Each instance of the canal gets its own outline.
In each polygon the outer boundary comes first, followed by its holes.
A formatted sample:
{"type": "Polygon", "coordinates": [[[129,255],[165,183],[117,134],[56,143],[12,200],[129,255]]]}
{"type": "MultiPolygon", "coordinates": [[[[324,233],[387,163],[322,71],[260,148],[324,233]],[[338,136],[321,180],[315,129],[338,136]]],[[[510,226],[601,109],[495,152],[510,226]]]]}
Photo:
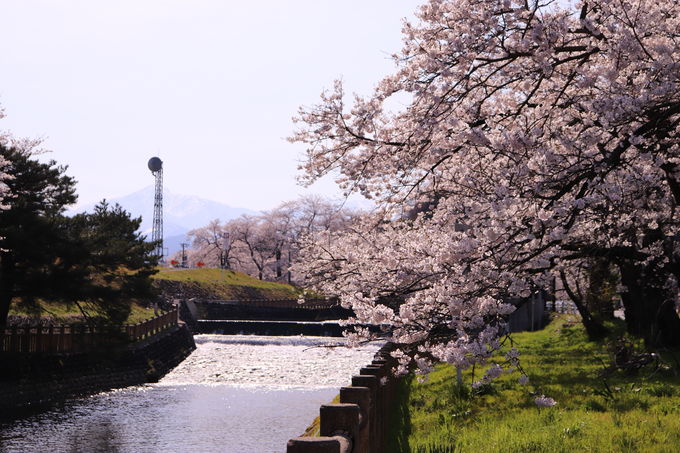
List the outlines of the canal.
{"type": "Polygon", "coordinates": [[[39,452],[86,452],[143,453],[147,452],[252,453],[285,452],[287,439],[300,435],[318,413],[319,405],[330,401],[337,393],[340,386],[349,385],[351,374],[370,361],[379,346],[373,345],[350,349],[337,344],[342,339],[315,337],[267,337],[212,335],[199,335],[195,337],[197,348],[186,360],[158,383],[118,390],[70,401],[45,412],[0,425],[0,453],[39,452]]]}

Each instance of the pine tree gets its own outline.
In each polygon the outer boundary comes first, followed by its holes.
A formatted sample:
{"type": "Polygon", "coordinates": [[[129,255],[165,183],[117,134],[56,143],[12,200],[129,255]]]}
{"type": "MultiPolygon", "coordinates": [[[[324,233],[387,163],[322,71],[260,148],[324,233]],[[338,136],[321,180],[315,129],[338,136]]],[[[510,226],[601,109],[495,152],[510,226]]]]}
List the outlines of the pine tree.
{"type": "Polygon", "coordinates": [[[65,174],[66,168],[53,161],[42,163],[35,159],[30,152],[0,145],[0,153],[10,164],[4,169],[10,177],[6,182],[12,195],[5,199],[6,209],[0,211],[0,328],[5,326],[11,304],[16,303],[28,307],[37,308],[41,299],[72,305],[87,302],[95,306],[102,319],[109,323],[121,324],[128,318],[131,298],[145,298],[153,295],[150,277],[155,271],[156,260],[150,255],[154,245],[146,242],[137,231],[142,219],[134,219],[118,205],[111,207],[104,201],[95,207],[94,212],[68,217],[64,216],[65,207],[76,201],[75,180],[65,174]]]}

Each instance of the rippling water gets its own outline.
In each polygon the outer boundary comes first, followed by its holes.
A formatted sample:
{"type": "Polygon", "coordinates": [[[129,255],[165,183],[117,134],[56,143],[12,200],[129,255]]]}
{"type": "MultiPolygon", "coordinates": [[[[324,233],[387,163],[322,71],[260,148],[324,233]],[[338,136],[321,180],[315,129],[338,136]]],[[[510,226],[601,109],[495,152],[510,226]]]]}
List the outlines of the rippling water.
{"type": "Polygon", "coordinates": [[[349,385],[351,375],[371,359],[378,346],[370,346],[354,349],[331,346],[338,343],[338,339],[304,337],[268,337],[201,335],[195,337],[198,349],[179,366],[158,383],[109,392],[68,402],[47,412],[0,426],[0,452],[113,452],[117,453],[148,452],[224,452],[245,453],[284,452],[287,439],[299,435],[317,414],[319,405],[330,401],[337,393],[338,386],[349,385]]]}

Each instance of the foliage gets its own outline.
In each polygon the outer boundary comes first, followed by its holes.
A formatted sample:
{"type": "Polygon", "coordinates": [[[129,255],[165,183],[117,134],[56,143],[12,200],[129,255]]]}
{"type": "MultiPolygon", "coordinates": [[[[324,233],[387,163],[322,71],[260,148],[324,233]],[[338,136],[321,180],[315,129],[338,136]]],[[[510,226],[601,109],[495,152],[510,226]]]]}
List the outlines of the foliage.
{"type": "Polygon", "coordinates": [[[319,105],[301,108],[292,140],[308,146],[303,178],[308,182],[333,173],[341,188],[375,199],[382,209],[347,232],[321,234],[304,249],[300,269],[326,294],[339,295],[345,305],[352,305],[359,323],[389,326],[395,341],[405,344],[402,372],[412,358],[425,371],[438,360],[466,368],[485,360],[498,345],[505,317],[514,309],[508,302],[530,296],[538,288],[548,288],[556,276],[589,258],[604,257],[619,268],[629,332],[645,337],[650,346],[680,344],[680,320],[674,310],[680,274],[677,207],[680,196],[678,125],[680,118],[679,39],[680,4],[674,0],[591,0],[578,3],[506,0],[428,0],[417,11],[417,22],[403,25],[404,49],[395,57],[396,71],[382,80],[371,95],[348,100],[340,81],[322,95],[319,105]]]}
{"type": "MultiPolygon", "coordinates": [[[[195,265],[199,261],[203,261],[207,266],[225,268],[247,273],[262,279],[291,282],[293,278],[290,272],[290,265],[296,260],[303,238],[312,233],[320,231],[336,231],[345,228],[353,214],[337,203],[315,196],[304,196],[297,200],[284,203],[270,211],[257,215],[244,215],[239,218],[222,223],[217,219],[210,222],[207,226],[190,231],[187,235],[191,242],[191,248],[188,253],[188,260],[195,265]]],[[[175,261],[182,261],[179,255],[175,261]]]]}
{"type": "Polygon", "coordinates": [[[65,263],[70,262],[69,274],[62,277],[71,284],[71,294],[79,300],[85,300],[97,306],[99,312],[104,314],[106,319],[120,325],[128,318],[130,311],[130,300],[134,298],[150,299],[155,295],[150,277],[155,273],[156,259],[152,257],[154,244],[146,241],[144,236],[137,232],[142,218],[134,219],[118,205],[111,207],[104,200],[94,207],[93,213],[79,214],[70,218],[61,218],[70,237],[69,254],[63,253],[60,258],[65,263]]]}
{"type": "Polygon", "coordinates": [[[64,299],[68,291],[61,280],[52,277],[66,271],[68,266],[58,259],[69,239],[61,223],[61,215],[66,205],[75,202],[75,181],[64,174],[66,168],[57,166],[56,162],[41,163],[31,157],[32,148],[15,148],[6,143],[0,143],[0,153],[9,163],[4,170],[11,176],[5,181],[12,196],[5,200],[6,209],[0,211],[0,326],[4,325],[11,302],[15,297],[28,304],[34,303],[37,298],[46,297],[64,299]]]}
{"type": "Polygon", "coordinates": [[[150,275],[154,273],[155,261],[148,255],[153,248],[136,232],[142,219],[133,219],[120,206],[110,207],[105,201],[97,205],[93,213],[81,214],[71,218],[62,215],[66,206],[75,202],[75,181],[65,174],[66,169],[52,161],[41,163],[32,154],[32,148],[3,147],[0,150],[5,159],[11,163],[5,168],[10,177],[7,181],[12,196],[6,202],[7,208],[0,212],[0,326],[5,324],[10,306],[14,303],[21,305],[24,309],[37,308],[41,301],[60,302],[69,305],[85,302],[95,306],[105,322],[122,323],[128,318],[132,297],[152,297],[150,275]]]}
{"type": "MultiPolygon", "coordinates": [[[[583,451],[597,452],[630,451],[661,452],[679,451],[680,439],[680,381],[674,372],[667,368],[648,367],[633,376],[621,372],[602,378],[600,372],[612,358],[608,355],[606,342],[590,343],[577,320],[562,316],[542,331],[513,335],[517,347],[523,351],[522,358],[525,369],[530,370],[528,385],[519,384],[517,373],[504,374],[483,394],[471,394],[468,387],[461,390],[455,383],[455,369],[448,365],[438,366],[426,382],[419,383],[413,378],[405,379],[400,386],[390,452],[414,452],[427,445],[458,452],[496,451],[511,452],[560,452],[583,451]],[[535,394],[553,394],[558,401],[556,406],[539,410],[533,402],[535,394]]],[[[466,382],[473,379],[469,370],[465,375],[466,382]]],[[[502,351],[494,358],[502,359],[502,351]]]]}
{"type": "MultiPolygon", "coordinates": [[[[2,155],[0,155],[0,210],[8,207],[2,202],[5,198],[11,195],[10,192],[9,187],[5,181],[11,177],[6,171],[9,161],[2,155]]],[[[0,130],[0,147],[7,148],[17,147],[18,144],[11,134],[0,130]]],[[[4,118],[4,110],[0,106],[0,119],[4,118]]]]}

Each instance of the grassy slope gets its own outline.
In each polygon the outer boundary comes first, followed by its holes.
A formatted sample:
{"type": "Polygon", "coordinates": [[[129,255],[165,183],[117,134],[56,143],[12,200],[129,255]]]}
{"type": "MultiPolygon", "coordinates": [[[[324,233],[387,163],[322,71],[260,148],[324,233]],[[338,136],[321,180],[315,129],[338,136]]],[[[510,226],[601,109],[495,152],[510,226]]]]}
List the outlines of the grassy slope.
{"type": "MultiPolygon", "coordinates": [[[[213,269],[161,269],[159,273],[153,276],[156,284],[166,297],[202,297],[216,299],[271,299],[294,298],[299,294],[297,289],[289,285],[259,280],[242,273],[213,269]]],[[[81,313],[75,304],[67,305],[58,303],[42,301],[40,305],[40,312],[30,311],[25,310],[15,304],[10,308],[10,315],[27,316],[34,317],[38,316],[54,318],[58,322],[73,322],[73,318],[79,318],[81,313]]],[[[142,303],[133,302],[132,310],[127,323],[134,324],[154,316],[154,310],[144,307],[142,303]]],[[[88,310],[88,304],[82,305],[90,314],[95,315],[94,311],[88,310]]]]}
{"type": "Polygon", "coordinates": [[[217,299],[270,299],[293,298],[297,297],[298,291],[290,285],[259,280],[242,273],[219,269],[205,268],[203,269],[163,269],[153,277],[163,292],[170,295],[175,294],[187,297],[203,297],[217,299]]]}
{"type": "MultiPolygon", "coordinates": [[[[541,331],[513,335],[521,354],[521,363],[531,379],[526,387],[517,383],[518,373],[505,374],[481,395],[470,397],[467,390],[462,391],[455,386],[455,370],[448,366],[439,366],[424,384],[411,379],[402,384],[395,414],[393,444],[387,451],[420,453],[461,452],[675,452],[680,451],[680,378],[667,368],[653,373],[651,369],[644,369],[636,376],[626,376],[618,372],[604,379],[597,374],[610,359],[604,344],[587,342],[581,325],[565,317],[558,319],[541,331]],[[551,396],[559,403],[551,408],[537,409],[530,392],[551,396]]],[[[469,370],[465,375],[467,387],[473,378],[469,370]]],[[[482,376],[478,368],[477,377],[482,376]]]]}
{"type": "MultiPolygon", "coordinates": [[[[69,323],[74,321],[74,318],[81,318],[81,313],[75,304],[69,305],[53,302],[40,301],[40,312],[23,309],[15,304],[11,306],[9,315],[13,315],[29,317],[49,317],[53,319],[58,323],[69,323]]],[[[138,323],[153,317],[154,313],[153,309],[144,307],[136,302],[132,304],[130,316],[128,317],[127,324],[133,324],[138,323]]],[[[82,307],[91,315],[96,315],[96,311],[85,302],[82,307]]]]}

